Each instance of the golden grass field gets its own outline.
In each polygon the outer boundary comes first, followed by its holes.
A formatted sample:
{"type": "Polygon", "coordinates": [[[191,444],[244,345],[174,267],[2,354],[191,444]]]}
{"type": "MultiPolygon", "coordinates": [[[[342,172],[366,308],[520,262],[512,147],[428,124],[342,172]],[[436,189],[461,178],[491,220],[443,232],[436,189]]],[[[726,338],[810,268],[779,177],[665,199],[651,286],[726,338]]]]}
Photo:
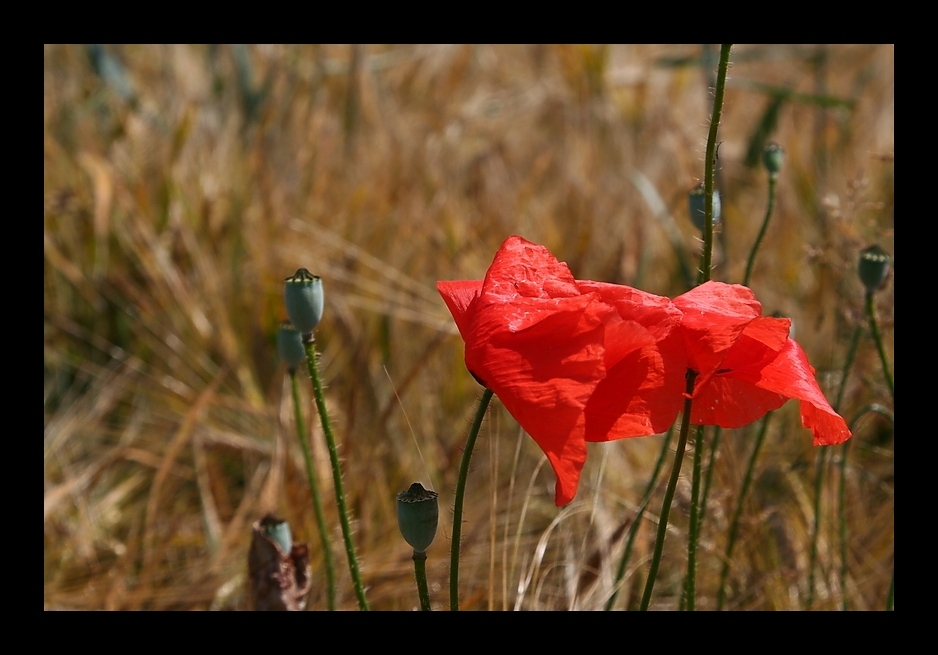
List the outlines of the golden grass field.
{"type": "MultiPolygon", "coordinates": [[[[418,607],[410,550],[398,533],[394,497],[416,480],[440,493],[441,525],[427,562],[433,608],[448,608],[450,511],[462,449],[481,389],[463,366],[463,344],[434,284],[439,279],[481,279],[503,239],[515,233],[548,247],[578,278],[626,284],[671,298],[687,290],[702,244],[687,215],[687,191],[701,180],[718,46],[48,46],[44,46],[44,609],[248,609],[247,553],[252,523],[270,510],[285,518],[312,552],[311,610],[326,608],[321,552],[294,423],[288,378],[275,349],[285,278],[302,266],[323,277],[327,310],[316,336],[371,608],[409,610],[418,607]]],[[[719,150],[723,219],[716,242],[714,279],[739,283],[766,208],[767,179],[759,157],[767,139],[786,149],[775,211],[750,283],[767,313],[788,315],[832,403],[851,336],[863,319],[863,289],[856,275],[858,251],[875,242],[894,255],[894,45],[760,46],[737,45],[731,56],[719,150]]],[[[622,543],[662,443],[662,436],[593,444],[576,499],[562,510],[553,506],[553,474],[540,450],[495,399],[476,446],[465,506],[460,589],[463,609],[601,609],[610,595],[622,543]]],[[[731,568],[728,609],[802,609],[806,606],[817,453],[792,401],[774,414],[757,466],[731,568]]],[[[894,444],[891,423],[868,417],[857,423],[847,465],[848,572],[846,601],[851,609],[883,609],[894,566],[894,444]]],[[[727,529],[757,425],[723,432],[698,555],[698,609],[714,609],[727,529]]],[[[830,449],[824,485],[814,609],[842,607],[837,509],[839,447],[830,449]]],[[[692,452],[690,446],[677,491],[652,608],[676,609],[685,572],[692,452]]],[[[338,572],[340,608],[357,609],[341,543],[326,452],[307,377],[300,376],[338,572]]],[[[876,402],[892,408],[875,345],[863,336],[840,411],[849,422],[859,407],[876,402]]],[[[637,608],[652,549],[669,463],[638,535],[617,609],[637,608]]],[[[893,365],[893,275],[875,304],[893,365]]]]}

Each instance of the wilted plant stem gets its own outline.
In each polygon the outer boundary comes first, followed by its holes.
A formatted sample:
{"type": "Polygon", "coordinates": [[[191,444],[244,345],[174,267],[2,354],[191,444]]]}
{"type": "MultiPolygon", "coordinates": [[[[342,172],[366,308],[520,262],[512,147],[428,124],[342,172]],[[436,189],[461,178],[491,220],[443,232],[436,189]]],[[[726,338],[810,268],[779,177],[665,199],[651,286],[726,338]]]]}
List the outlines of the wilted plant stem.
{"type": "Polygon", "coordinates": [[[686,380],[685,399],[681,427],[670,479],[666,490],[659,521],[654,552],[640,607],[640,611],[646,611],[649,605],[658,570],[663,549],[663,545],[667,530],[668,518],[680,471],[686,446],[689,431],[694,385],[698,372],[688,369],[686,380]]]}
{"type": "Polygon", "coordinates": [[[340,465],[337,448],[325,402],[319,371],[315,342],[311,334],[306,336],[304,345],[306,350],[308,370],[313,384],[314,395],[329,453],[331,462],[337,506],[351,575],[360,609],[364,611],[370,610],[368,604],[361,579],[357,557],[351,535],[351,531],[345,499],[340,465]]]}
{"type": "Polygon", "coordinates": [[[454,506],[454,517],[451,550],[450,593],[450,611],[458,611],[458,575],[463,503],[471,456],[485,413],[493,394],[491,390],[486,387],[480,400],[467,440],[460,466],[454,506]]]}
{"type": "Polygon", "coordinates": [[[732,553],[737,539],[739,524],[745,501],[753,476],[756,460],[765,437],[771,413],[768,413],[764,418],[745,472],[743,481],[731,521],[723,564],[720,577],[717,610],[722,610],[727,592],[725,588],[731,562],[732,553]]]}
{"type": "Polygon", "coordinates": [[[304,458],[305,465],[318,528],[320,534],[325,563],[328,595],[328,607],[330,611],[335,610],[336,594],[336,589],[333,556],[319,493],[317,480],[311,457],[308,434],[300,403],[299,388],[295,370],[291,370],[290,375],[297,431],[304,458]]]}
{"type": "Polygon", "coordinates": [[[413,558],[415,569],[415,576],[417,584],[421,610],[424,611],[431,611],[427,580],[426,575],[426,561],[427,557],[426,552],[419,553],[414,550],[413,558]]]}
{"type": "Polygon", "coordinates": [[[673,435],[673,425],[667,433],[663,441],[661,451],[658,457],[652,474],[629,530],[626,543],[613,586],[614,590],[605,606],[605,611],[611,610],[619,593],[619,585],[624,576],[627,564],[631,554],[638,528],[656,487],[659,475],[669,448],[673,435]]]}

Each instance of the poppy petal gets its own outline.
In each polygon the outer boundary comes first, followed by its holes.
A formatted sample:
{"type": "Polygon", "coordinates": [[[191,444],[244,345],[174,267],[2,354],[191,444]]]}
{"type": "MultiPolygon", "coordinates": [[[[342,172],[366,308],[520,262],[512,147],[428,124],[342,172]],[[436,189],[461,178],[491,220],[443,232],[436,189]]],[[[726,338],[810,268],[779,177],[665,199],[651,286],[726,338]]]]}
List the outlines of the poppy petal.
{"type": "Polygon", "coordinates": [[[681,326],[688,355],[688,365],[699,373],[697,389],[701,388],[720,367],[723,359],[750,322],[761,316],[761,305],[748,287],[710,281],[674,299],[674,304],[683,314],[681,326]]]}
{"type": "Polygon", "coordinates": [[[812,430],[814,437],[814,445],[836,445],[844,442],[850,438],[851,434],[843,418],[834,411],[818,385],[815,375],[815,370],[810,364],[803,350],[794,340],[789,339],[777,358],[762,369],[759,379],[754,381],[755,385],[761,389],[774,392],[801,401],[802,426],[812,430]]]}
{"type": "Polygon", "coordinates": [[[786,396],[759,388],[749,381],[735,377],[731,374],[717,374],[712,377],[707,385],[696,394],[691,411],[691,422],[695,425],[718,425],[725,428],[739,428],[759,419],[769,412],[779,408],[788,400],[786,396]]]}
{"type": "Polygon", "coordinates": [[[482,280],[459,280],[457,281],[437,281],[437,288],[454,319],[461,336],[466,340],[471,324],[470,307],[480,294],[482,289],[482,280]]]}

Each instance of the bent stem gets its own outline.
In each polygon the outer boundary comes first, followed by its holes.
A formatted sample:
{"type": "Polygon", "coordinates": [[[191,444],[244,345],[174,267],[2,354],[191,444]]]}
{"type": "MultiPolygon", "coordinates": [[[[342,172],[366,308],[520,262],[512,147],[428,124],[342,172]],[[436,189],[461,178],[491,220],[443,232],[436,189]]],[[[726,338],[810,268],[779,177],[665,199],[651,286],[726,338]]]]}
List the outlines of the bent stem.
{"type": "Polygon", "coordinates": [[[417,584],[421,610],[426,611],[431,611],[427,580],[426,575],[426,561],[427,557],[426,552],[421,552],[413,551],[413,558],[415,569],[415,576],[417,584]]]}
{"type": "Polygon", "coordinates": [[[340,464],[335,440],[326,406],[319,372],[318,361],[313,335],[304,335],[304,345],[306,350],[308,370],[313,384],[314,396],[320,418],[330,457],[332,469],[336,500],[350,571],[359,606],[362,611],[370,610],[368,604],[361,579],[357,557],[351,535],[351,531],[345,499],[340,464]]]}
{"type": "Polygon", "coordinates": [[[686,379],[685,398],[680,432],[671,474],[665,495],[659,520],[654,553],[640,607],[640,611],[646,611],[649,605],[659,566],[667,529],[669,512],[675,491],[686,446],[690,423],[693,391],[696,378],[698,373],[688,368],[686,379]]]}
{"type": "Polygon", "coordinates": [[[722,610],[726,595],[726,586],[733,550],[737,539],[739,524],[744,504],[753,476],[756,460],[767,432],[767,428],[772,412],[765,416],[750,457],[731,522],[725,555],[720,577],[717,610],[722,610]]]}
{"type": "Polygon", "coordinates": [[[485,388],[478,407],[469,433],[461,462],[457,484],[454,508],[454,518],[451,549],[450,593],[450,611],[458,611],[458,582],[459,554],[461,534],[463,503],[470,462],[473,450],[485,413],[493,394],[492,390],[485,388]]]}
{"type": "Polygon", "coordinates": [[[290,369],[290,374],[296,426],[299,439],[303,454],[317,524],[320,534],[325,563],[328,593],[328,607],[330,611],[336,610],[336,590],[333,555],[329,540],[321,501],[318,489],[318,483],[312,461],[306,426],[301,407],[298,384],[295,369],[290,369]]]}
{"type": "Polygon", "coordinates": [[[619,586],[624,576],[627,564],[631,554],[638,528],[655,489],[658,479],[661,470],[672,439],[674,426],[672,425],[663,441],[661,451],[657,459],[652,475],[646,488],[643,497],[629,530],[624,552],[620,561],[613,587],[614,591],[605,605],[605,611],[611,610],[616,600],[620,590],[619,586]]]}

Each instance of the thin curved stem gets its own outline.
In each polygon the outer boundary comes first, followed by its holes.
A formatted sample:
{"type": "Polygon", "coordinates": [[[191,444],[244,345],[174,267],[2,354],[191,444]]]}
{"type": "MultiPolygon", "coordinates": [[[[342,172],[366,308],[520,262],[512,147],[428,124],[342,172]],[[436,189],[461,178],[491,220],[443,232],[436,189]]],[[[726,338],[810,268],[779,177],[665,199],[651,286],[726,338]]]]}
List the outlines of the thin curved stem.
{"type": "Polygon", "coordinates": [[[461,462],[457,484],[454,508],[454,518],[451,549],[450,593],[450,611],[458,611],[458,580],[460,545],[464,496],[472,453],[485,413],[493,394],[492,390],[485,388],[478,407],[469,433],[461,462]]]}
{"type": "Polygon", "coordinates": [[[726,549],[720,577],[717,610],[722,610],[726,596],[726,586],[733,550],[737,539],[739,526],[744,504],[754,473],[755,463],[767,432],[767,428],[772,412],[765,416],[748,462],[743,481],[731,521],[726,549]]]}
{"type": "Polygon", "coordinates": [[[878,323],[876,317],[872,293],[866,293],[866,311],[869,322],[870,330],[876,344],[882,365],[884,377],[886,381],[891,396],[894,402],[894,386],[893,377],[879,330],[878,323]]]}
{"type": "Polygon", "coordinates": [[[320,534],[325,563],[328,595],[328,609],[333,612],[336,608],[336,587],[333,556],[332,550],[329,540],[315,470],[312,464],[308,433],[302,411],[295,368],[290,373],[294,410],[298,436],[302,450],[317,524],[320,534]]]}
{"type": "Polygon", "coordinates": [[[774,208],[776,196],[777,174],[769,174],[768,201],[768,205],[763,222],[755,242],[749,254],[743,282],[743,286],[749,286],[756,256],[759,248],[764,237],[774,208]]]}
{"type": "Polygon", "coordinates": [[[690,423],[692,403],[692,398],[697,372],[689,369],[686,378],[685,399],[681,427],[670,479],[666,490],[659,521],[654,552],[640,607],[640,611],[646,611],[649,605],[659,566],[665,538],[667,530],[668,518],[682,463],[686,446],[690,423]]]}
{"type": "Polygon", "coordinates": [[[350,522],[346,505],[341,470],[336,444],[324,398],[318,363],[318,357],[315,347],[315,342],[311,334],[306,336],[304,345],[306,349],[308,370],[313,384],[314,396],[320,418],[330,457],[332,469],[336,500],[350,571],[359,606],[362,611],[367,611],[369,608],[359,570],[359,566],[351,534],[350,522]]]}
{"type": "Polygon", "coordinates": [[[413,550],[413,558],[415,569],[415,574],[418,590],[418,594],[422,611],[431,611],[428,587],[426,573],[426,561],[427,557],[426,552],[419,553],[413,550]]]}
{"type": "Polygon", "coordinates": [[[672,425],[663,441],[661,450],[658,457],[652,474],[629,530],[625,547],[617,572],[613,587],[614,591],[605,605],[605,611],[611,610],[617,598],[619,591],[619,585],[624,575],[633,547],[638,528],[656,487],[659,476],[674,433],[674,426],[672,425]]]}
{"type": "Polygon", "coordinates": [[[714,102],[707,143],[705,167],[705,206],[704,249],[701,267],[701,283],[709,281],[711,277],[713,237],[713,209],[714,167],[717,143],[717,135],[722,113],[726,78],[730,52],[732,44],[722,44],[716,83],[714,90],[714,102]]]}

